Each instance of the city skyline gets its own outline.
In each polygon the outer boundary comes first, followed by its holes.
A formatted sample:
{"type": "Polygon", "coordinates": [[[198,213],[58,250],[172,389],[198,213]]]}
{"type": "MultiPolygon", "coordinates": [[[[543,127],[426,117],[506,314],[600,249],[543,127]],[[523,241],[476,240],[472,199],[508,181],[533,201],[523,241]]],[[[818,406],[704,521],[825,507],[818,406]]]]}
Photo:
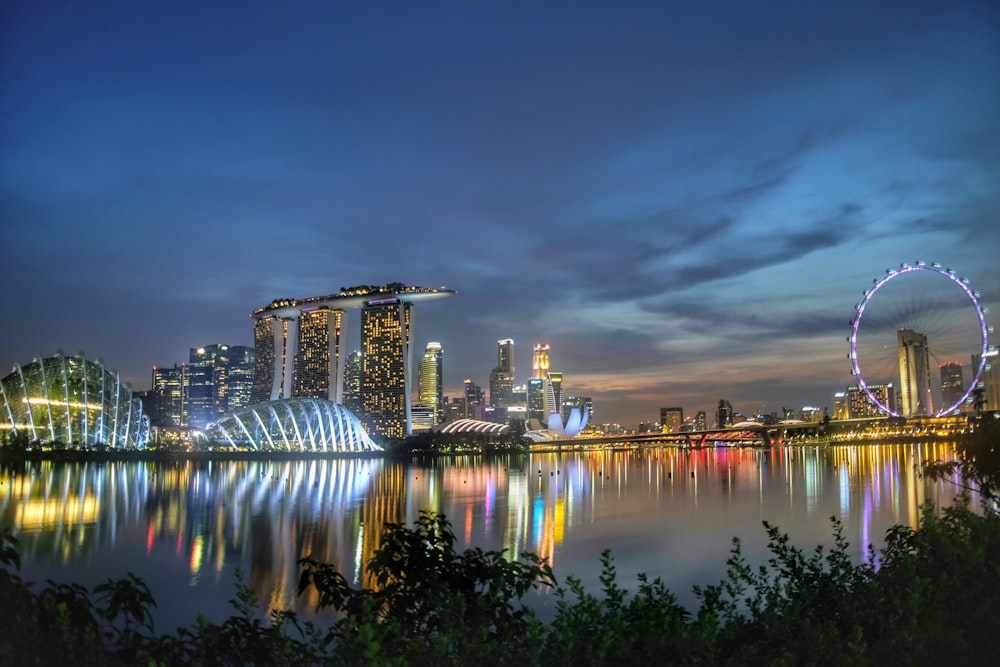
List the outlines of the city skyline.
{"type": "MultiPolygon", "coordinates": [[[[51,8],[17,0],[0,8],[0,119],[0,242],[6,250],[8,322],[0,331],[2,371],[57,352],[103,360],[137,390],[149,389],[153,365],[183,362],[191,347],[220,343],[253,347],[253,308],[289,296],[333,293],[342,285],[401,283],[457,289],[457,297],[423,308],[413,347],[442,344],[445,395],[463,395],[465,378],[488,387],[500,338],[516,341],[515,381],[527,382],[535,343],[551,345],[551,368],[564,376],[562,394],[592,397],[598,423],[657,422],[661,407],[714,414],[721,398],[743,413],[813,405],[833,411],[835,394],[854,384],[846,340],[861,293],[888,268],[921,260],[955,268],[979,292],[995,326],[1000,299],[996,221],[1000,207],[1000,8],[985,0],[914,4],[901,1],[854,3],[737,2],[425,7],[404,3],[358,6],[120,2],[51,8]]],[[[359,349],[353,331],[345,347],[359,349]]]]}

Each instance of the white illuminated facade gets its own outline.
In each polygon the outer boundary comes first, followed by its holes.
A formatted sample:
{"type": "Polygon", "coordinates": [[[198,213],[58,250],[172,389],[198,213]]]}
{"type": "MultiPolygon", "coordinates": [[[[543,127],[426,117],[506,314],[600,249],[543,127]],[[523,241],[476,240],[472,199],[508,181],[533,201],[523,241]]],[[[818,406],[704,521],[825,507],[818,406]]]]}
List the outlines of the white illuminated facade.
{"type": "Polygon", "coordinates": [[[236,448],[260,450],[360,452],[380,451],[356,416],[343,406],[322,399],[306,398],[295,398],[274,401],[253,406],[227,416],[207,427],[206,434],[209,438],[236,448]]]}

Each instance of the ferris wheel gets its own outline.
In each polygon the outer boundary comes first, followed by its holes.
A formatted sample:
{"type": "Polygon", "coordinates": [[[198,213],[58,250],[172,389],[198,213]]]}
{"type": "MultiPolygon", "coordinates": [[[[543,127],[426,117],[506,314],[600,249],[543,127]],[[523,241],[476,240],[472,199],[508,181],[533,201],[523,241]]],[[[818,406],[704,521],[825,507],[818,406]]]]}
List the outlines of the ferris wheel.
{"type": "Polygon", "coordinates": [[[875,279],[857,308],[849,339],[852,370],[860,387],[879,410],[891,416],[941,416],[955,413],[968,403],[981,378],[991,349],[988,338],[993,329],[986,324],[987,309],[981,306],[978,293],[969,287],[968,281],[936,263],[916,262],[888,270],[883,277],[875,279]]]}

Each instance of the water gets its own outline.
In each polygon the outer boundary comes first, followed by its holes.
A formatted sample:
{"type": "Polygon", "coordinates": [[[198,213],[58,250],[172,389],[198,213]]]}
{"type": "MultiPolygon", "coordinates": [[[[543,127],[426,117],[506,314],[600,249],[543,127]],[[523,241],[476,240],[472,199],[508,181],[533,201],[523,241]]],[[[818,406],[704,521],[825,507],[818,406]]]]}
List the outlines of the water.
{"type": "MultiPolygon", "coordinates": [[[[148,582],[158,603],[155,618],[158,632],[190,624],[199,612],[219,621],[230,615],[237,569],[258,595],[265,609],[294,609],[312,618],[316,599],[297,593],[298,559],[304,555],[335,564],[350,582],[364,583],[363,565],[370,557],[387,522],[412,524],[423,509],[444,513],[452,524],[459,550],[472,546],[518,553],[528,551],[547,557],[560,581],[572,573],[592,592],[599,592],[600,552],[611,548],[621,585],[634,586],[638,572],[661,577],[686,606],[696,605],[691,585],[715,583],[722,577],[733,537],[739,537],[747,560],[756,565],[767,560],[764,520],[778,526],[803,548],[832,544],[831,516],[841,521],[856,561],[866,557],[866,544],[881,545],[886,529],[897,524],[916,527],[921,503],[949,504],[957,493],[956,480],[928,482],[915,473],[920,460],[951,459],[952,447],[938,444],[681,450],[672,448],[531,455],[503,458],[456,457],[410,462],[371,459],[276,461],[77,463],[32,462],[0,466],[0,525],[13,527],[21,545],[23,578],[95,585],[132,571],[148,582]]],[[[545,618],[555,605],[552,593],[537,593],[529,599],[545,618]]]]}

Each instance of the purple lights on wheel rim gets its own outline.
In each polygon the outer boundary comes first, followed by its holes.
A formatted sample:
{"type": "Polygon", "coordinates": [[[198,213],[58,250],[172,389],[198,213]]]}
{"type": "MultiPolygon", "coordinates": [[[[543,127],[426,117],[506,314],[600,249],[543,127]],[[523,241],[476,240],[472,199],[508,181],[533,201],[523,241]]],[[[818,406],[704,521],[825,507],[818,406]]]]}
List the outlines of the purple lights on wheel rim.
{"type": "Polygon", "coordinates": [[[919,262],[915,265],[903,264],[899,269],[889,270],[885,276],[876,280],[872,288],[866,291],[863,301],[856,307],[857,312],[852,324],[852,332],[850,338],[850,357],[852,364],[852,372],[857,378],[859,386],[876,406],[890,416],[900,416],[899,411],[893,411],[870,390],[859,362],[857,346],[859,330],[865,311],[874,296],[886,283],[905,274],[918,271],[928,271],[936,273],[950,280],[962,290],[971,302],[978,318],[981,346],[979,361],[973,378],[960,400],[942,410],[935,412],[932,416],[936,417],[950,414],[964,404],[978,384],[985,367],[989,349],[988,336],[989,331],[985,318],[985,312],[981,306],[976,294],[971,290],[965,280],[956,276],[952,270],[939,268],[936,264],[928,265],[919,262]]]}

